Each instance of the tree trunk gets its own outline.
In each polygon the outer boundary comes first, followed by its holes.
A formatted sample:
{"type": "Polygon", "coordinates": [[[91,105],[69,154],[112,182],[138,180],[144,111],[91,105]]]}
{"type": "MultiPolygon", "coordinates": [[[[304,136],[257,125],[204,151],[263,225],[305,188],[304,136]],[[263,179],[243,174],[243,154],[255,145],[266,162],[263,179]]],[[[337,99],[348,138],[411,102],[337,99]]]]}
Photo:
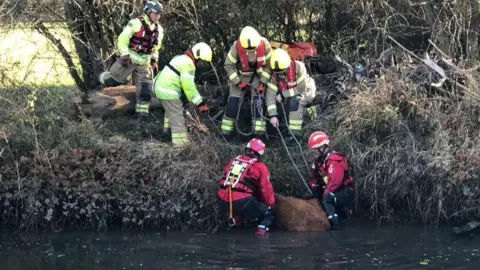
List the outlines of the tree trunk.
{"type": "Polygon", "coordinates": [[[286,30],[285,34],[286,42],[294,42],[296,39],[296,26],[294,8],[292,7],[289,9],[288,9],[286,13],[287,17],[287,21],[286,30]]]}
{"type": "Polygon", "coordinates": [[[333,32],[333,7],[332,0],[328,0],[325,5],[325,9],[324,18],[325,18],[323,22],[324,28],[326,35],[331,36],[333,32]]]}

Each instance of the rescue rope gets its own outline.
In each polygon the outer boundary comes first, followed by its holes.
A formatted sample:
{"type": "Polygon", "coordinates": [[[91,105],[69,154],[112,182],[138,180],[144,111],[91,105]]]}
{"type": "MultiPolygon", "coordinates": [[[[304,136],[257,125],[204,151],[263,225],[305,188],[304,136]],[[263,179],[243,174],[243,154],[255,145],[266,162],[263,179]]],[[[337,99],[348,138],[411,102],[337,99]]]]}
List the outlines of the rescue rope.
{"type": "Polygon", "coordinates": [[[286,126],[290,134],[291,134],[300,150],[300,152],[304,161],[306,168],[308,168],[309,167],[308,162],[307,163],[304,153],[303,155],[303,151],[301,145],[294,134],[291,130],[288,124],[288,120],[286,116],[286,111],[284,106],[283,103],[280,103],[283,111],[283,114],[286,126]]]}
{"type": "MultiPolygon", "coordinates": [[[[307,189],[309,195],[313,197],[313,194],[305,179],[298,168],[290,153],[283,137],[279,128],[275,127],[279,135],[286,151],[293,165],[300,177],[303,183],[307,189]]],[[[300,143],[296,140],[295,136],[291,133],[298,145],[301,151],[302,155],[303,158],[308,169],[308,165],[301,149],[301,147],[300,143]]],[[[262,114],[261,117],[265,119],[266,120],[270,120],[262,114]]],[[[285,110],[282,103],[282,107],[284,111],[284,116],[286,119],[285,110]]],[[[291,132],[290,128],[288,126],[288,122],[286,122],[287,127],[289,130],[289,132],[291,132]]]]}
{"type": "MultiPolygon", "coordinates": [[[[258,112],[260,116],[260,119],[263,118],[263,109],[262,105],[263,105],[261,98],[261,94],[257,92],[258,98],[255,105],[257,108],[258,112]]],[[[263,122],[262,120],[262,125],[264,129],[265,135],[267,140],[269,140],[269,137],[266,128],[266,122],[263,122]]]]}
{"type": "Polygon", "coordinates": [[[208,113],[207,115],[208,117],[212,123],[212,124],[218,132],[222,138],[226,143],[228,148],[232,154],[234,156],[235,156],[235,152],[232,149],[228,141],[218,127],[215,123],[211,116],[208,113]]]}
{"type": "MultiPolygon", "coordinates": [[[[250,136],[253,134],[254,130],[254,127],[250,132],[246,133],[242,132],[239,127],[238,123],[241,109],[245,95],[245,91],[242,91],[238,108],[235,120],[235,123],[236,131],[240,134],[244,136],[250,136]]],[[[253,110],[254,109],[252,105],[251,108],[250,108],[252,121],[253,121],[253,117],[252,116],[254,115],[253,110]]],[[[252,98],[253,100],[253,95],[252,98]]]]}
{"type": "Polygon", "coordinates": [[[292,163],[297,171],[303,183],[307,189],[310,196],[313,196],[313,194],[311,190],[303,176],[298,168],[295,163],[290,153],[283,137],[279,128],[277,127],[276,126],[277,131],[279,134],[281,138],[281,140],[289,157],[292,162],[292,163]]]}
{"type": "MultiPolygon", "coordinates": [[[[257,93],[258,98],[255,102],[254,99],[254,95],[252,95],[250,111],[251,112],[251,116],[252,126],[254,126],[250,132],[246,133],[242,132],[238,126],[238,122],[240,114],[242,103],[243,105],[243,100],[245,96],[245,92],[243,91],[242,90],[240,102],[237,112],[237,115],[235,119],[235,123],[236,129],[237,132],[244,136],[250,136],[254,133],[255,129],[255,122],[253,122],[257,119],[254,117],[255,112],[255,108],[258,108],[257,109],[261,119],[263,115],[263,109],[262,107],[263,103],[261,97],[262,97],[261,93],[257,93]]],[[[269,137],[266,131],[266,125],[267,124],[262,121],[262,125],[264,129],[265,135],[267,140],[269,140],[269,137]]]]}
{"type": "Polygon", "coordinates": [[[230,227],[235,226],[235,219],[233,217],[233,205],[232,190],[232,186],[230,186],[228,187],[229,197],[229,216],[228,223],[230,227]]]}

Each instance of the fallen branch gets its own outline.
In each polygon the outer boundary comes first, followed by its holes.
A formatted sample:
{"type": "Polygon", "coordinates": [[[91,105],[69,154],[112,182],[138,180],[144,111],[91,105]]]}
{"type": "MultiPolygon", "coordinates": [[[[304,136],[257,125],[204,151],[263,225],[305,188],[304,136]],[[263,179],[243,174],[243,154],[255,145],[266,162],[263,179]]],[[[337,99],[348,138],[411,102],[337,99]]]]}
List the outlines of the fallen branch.
{"type": "Polygon", "coordinates": [[[35,25],[35,29],[41,34],[45,37],[56,47],[66,63],[69,68],[69,72],[76,84],[85,93],[88,89],[83,81],[80,77],[80,75],[76,69],[71,55],[67,50],[60,40],[56,38],[50,30],[50,29],[46,27],[43,23],[39,23],[35,25]]]}
{"type": "Polygon", "coordinates": [[[451,58],[451,57],[444,52],[437,46],[436,45],[431,39],[428,39],[428,41],[438,52],[444,56],[444,57],[452,59],[451,58]]]}
{"type": "Polygon", "coordinates": [[[445,73],[444,69],[437,65],[436,63],[429,59],[423,59],[418,56],[411,51],[406,48],[397,41],[394,39],[389,35],[387,37],[391,40],[397,45],[404,50],[410,55],[419,61],[423,63],[437,73],[443,77],[446,77],[446,73],[445,73]]]}
{"type": "Polygon", "coordinates": [[[447,79],[447,77],[443,77],[436,83],[431,83],[431,85],[432,87],[441,88],[447,79]]]}
{"type": "Polygon", "coordinates": [[[350,76],[353,76],[353,69],[354,71],[353,67],[339,56],[337,55],[335,55],[335,59],[347,68],[350,74],[350,76]]]}

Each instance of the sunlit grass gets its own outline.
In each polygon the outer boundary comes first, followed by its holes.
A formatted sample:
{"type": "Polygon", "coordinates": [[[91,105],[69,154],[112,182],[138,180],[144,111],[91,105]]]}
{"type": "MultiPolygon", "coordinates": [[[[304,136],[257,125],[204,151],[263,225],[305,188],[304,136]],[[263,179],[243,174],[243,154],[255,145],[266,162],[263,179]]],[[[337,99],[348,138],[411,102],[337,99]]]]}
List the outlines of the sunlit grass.
{"type": "MultiPolygon", "coordinates": [[[[2,40],[0,44],[0,73],[2,77],[8,79],[0,81],[0,87],[9,82],[17,82],[24,85],[72,85],[74,82],[68,71],[68,68],[63,58],[53,44],[37,31],[28,27],[20,27],[16,26],[11,28],[0,28],[0,36],[2,40]]],[[[79,65],[79,59],[76,53],[72,37],[65,24],[58,23],[47,26],[60,41],[72,57],[77,69],[79,65]]]]}

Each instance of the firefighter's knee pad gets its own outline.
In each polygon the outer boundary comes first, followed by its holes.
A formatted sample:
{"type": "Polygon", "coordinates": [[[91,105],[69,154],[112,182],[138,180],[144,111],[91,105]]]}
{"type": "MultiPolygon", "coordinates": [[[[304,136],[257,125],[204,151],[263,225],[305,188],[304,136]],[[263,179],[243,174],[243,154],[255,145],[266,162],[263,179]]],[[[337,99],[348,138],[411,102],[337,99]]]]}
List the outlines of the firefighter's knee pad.
{"type": "Polygon", "coordinates": [[[225,116],[232,119],[236,118],[238,110],[239,105],[240,97],[234,96],[230,96],[228,99],[226,109],[225,116]]]}
{"type": "Polygon", "coordinates": [[[140,101],[150,101],[151,99],[151,83],[146,82],[142,82],[141,85],[139,96],[140,101]]]}
{"type": "Polygon", "coordinates": [[[296,96],[294,96],[290,98],[288,102],[289,112],[298,111],[300,103],[300,99],[296,96]]]}

